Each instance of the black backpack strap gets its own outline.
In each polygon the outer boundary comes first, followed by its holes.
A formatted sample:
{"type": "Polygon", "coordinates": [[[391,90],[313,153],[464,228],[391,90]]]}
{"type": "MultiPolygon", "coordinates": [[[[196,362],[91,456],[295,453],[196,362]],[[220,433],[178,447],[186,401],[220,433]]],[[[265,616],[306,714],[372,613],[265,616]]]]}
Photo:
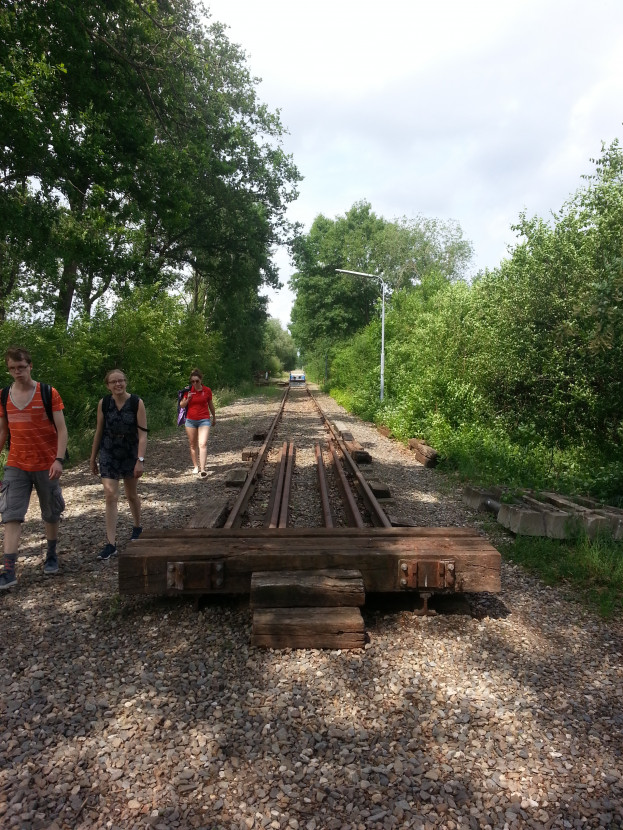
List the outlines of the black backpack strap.
{"type": "Polygon", "coordinates": [[[52,388],[49,384],[41,382],[40,385],[40,392],[45,411],[49,420],[54,424],[54,419],[52,407],[52,388]]]}
{"type": "MultiPolygon", "coordinates": [[[[10,389],[10,385],[2,388],[0,395],[0,399],[2,403],[4,410],[4,416],[7,421],[7,427],[8,425],[8,418],[7,405],[10,389]]],[[[10,432],[10,428],[8,428],[7,436],[5,444],[6,450],[10,449],[10,441],[11,437],[10,432]]]]}
{"type": "MultiPolygon", "coordinates": [[[[55,428],[56,430],[56,425],[54,421],[54,416],[52,406],[52,386],[46,383],[40,382],[40,392],[45,411],[48,418],[55,428]]],[[[66,448],[65,455],[65,459],[69,461],[69,452],[66,448]]]]}
{"type": "MultiPolygon", "coordinates": [[[[141,399],[138,395],[131,393],[130,400],[131,408],[136,418],[138,411],[139,403],[141,399]]],[[[138,429],[144,432],[150,432],[147,428],[140,426],[137,421],[136,425],[138,429]]]]}

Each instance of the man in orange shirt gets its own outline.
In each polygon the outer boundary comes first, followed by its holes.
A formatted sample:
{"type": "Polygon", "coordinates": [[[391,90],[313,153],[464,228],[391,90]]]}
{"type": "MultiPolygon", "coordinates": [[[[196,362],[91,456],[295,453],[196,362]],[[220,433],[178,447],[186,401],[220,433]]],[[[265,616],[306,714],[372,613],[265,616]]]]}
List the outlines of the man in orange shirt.
{"type": "Polygon", "coordinates": [[[36,489],[46,532],[47,552],[43,572],[48,575],[57,573],[59,568],[56,547],[60,517],[65,506],[59,482],[62,472],[68,437],[63,411],[63,403],[56,389],[51,388],[52,422],[48,417],[41,392],[41,384],[32,379],[32,362],[30,354],[23,348],[9,348],[4,356],[7,368],[13,379],[5,407],[0,400],[0,451],[4,446],[10,433],[9,453],[0,490],[0,512],[4,529],[4,569],[0,574],[0,590],[5,590],[17,585],[16,568],[22,525],[26,515],[33,487],[36,489]]]}

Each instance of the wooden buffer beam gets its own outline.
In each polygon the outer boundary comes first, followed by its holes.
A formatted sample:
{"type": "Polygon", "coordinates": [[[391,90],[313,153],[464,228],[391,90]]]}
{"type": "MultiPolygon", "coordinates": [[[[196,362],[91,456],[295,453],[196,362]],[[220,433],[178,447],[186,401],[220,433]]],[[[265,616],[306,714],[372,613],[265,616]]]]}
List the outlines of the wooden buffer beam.
{"type": "Polygon", "coordinates": [[[327,569],[355,569],[360,572],[366,592],[462,593],[500,590],[501,557],[498,551],[472,528],[320,528],[192,529],[144,532],[140,538],[119,555],[119,589],[122,594],[162,595],[237,594],[250,593],[253,573],[321,571],[327,569]]]}

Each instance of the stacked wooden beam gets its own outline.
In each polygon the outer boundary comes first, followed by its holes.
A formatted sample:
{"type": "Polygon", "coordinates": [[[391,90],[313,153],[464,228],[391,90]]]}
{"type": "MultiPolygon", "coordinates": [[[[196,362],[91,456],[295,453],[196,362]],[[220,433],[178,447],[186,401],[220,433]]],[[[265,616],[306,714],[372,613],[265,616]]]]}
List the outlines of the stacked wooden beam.
{"type": "Polygon", "coordinates": [[[252,574],[260,572],[298,571],[315,571],[334,568],[361,571],[366,592],[396,592],[430,590],[430,563],[452,565],[452,582],[442,578],[434,589],[443,592],[500,591],[500,553],[473,528],[442,527],[438,528],[253,528],[225,528],[218,529],[145,530],[141,538],[119,554],[119,589],[122,594],[170,595],[211,593],[250,594],[252,574]]]}
{"type": "Polygon", "coordinates": [[[312,571],[258,572],[252,574],[250,600],[253,616],[251,645],[268,648],[305,648],[348,649],[363,648],[365,644],[365,629],[360,609],[366,600],[362,575],[358,570],[325,569],[312,571]]]}
{"type": "Polygon", "coordinates": [[[438,454],[436,450],[428,445],[422,440],[415,438],[411,438],[408,442],[409,449],[411,449],[418,461],[426,467],[432,467],[436,466],[438,459],[438,454]]]}
{"type": "Polygon", "coordinates": [[[346,448],[356,464],[370,464],[372,460],[370,453],[355,439],[349,426],[342,422],[335,420],[331,420],[330,423],[344,442],[346,448]]]}

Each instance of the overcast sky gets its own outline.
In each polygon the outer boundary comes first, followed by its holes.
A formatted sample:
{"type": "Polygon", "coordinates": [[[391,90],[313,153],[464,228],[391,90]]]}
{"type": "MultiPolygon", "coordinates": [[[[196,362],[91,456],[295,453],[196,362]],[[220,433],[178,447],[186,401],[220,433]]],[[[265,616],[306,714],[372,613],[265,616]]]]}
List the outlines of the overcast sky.
{"type": "MultiPolygon", "coordinates": [[[[250,73],[261,78],[259,97],[272,110],[279,109],[288,134],[283,144],[304,177],[298,198],[288,215],[308,228],[319,213],[334,219],[363,198],[386,220],[421,215],[458,221],[475,250],[473,271],[497,266],[515,240],[511,227],[522,210],[547,218],[582,184],[581,175],[592,170],[590,159],[600,155],[601,142],[623,137],[623,0],[320,0],[206,0],[213,18],[227,25],[229,39],[244,48],[250,73]]],[[[293,297],[286,289],[271,297],[270,313],[286,325],[293,297]]],[[[276,257],[285,285],[293,270],[285,254],[276,257]]]]}

